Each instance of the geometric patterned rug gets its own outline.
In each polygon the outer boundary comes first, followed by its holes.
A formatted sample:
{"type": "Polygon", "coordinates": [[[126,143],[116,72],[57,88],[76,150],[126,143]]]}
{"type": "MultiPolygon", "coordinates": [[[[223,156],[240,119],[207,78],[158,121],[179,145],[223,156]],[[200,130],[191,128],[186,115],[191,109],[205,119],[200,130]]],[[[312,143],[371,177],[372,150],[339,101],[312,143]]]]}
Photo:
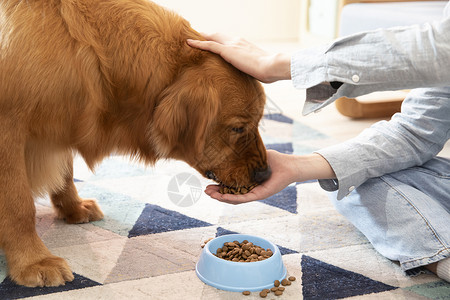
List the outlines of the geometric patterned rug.
{"type": "MultiPolygon", "coordinates": [[[[200,245],[209,238],[230,233],[254,234],[266,238],[279,246],[288,274],[298,277],[279,299],[450,299],[450,285],[429,274],[410,277],[404,274],[396,263],[388,260],[378,254],[362,234],[335,210],[316,181],[292,184],[279,193],[265,200],[236,206],[221,203],[210,198],[202,192],[211,181],[203,178],[185,163],[177,161],[160,161],[153,167],[146,167],[117,156],[110,156],[91,174],[80,157],[75,160],[75,181],[81,197],[97,199],[105,215],[104,220],[87,224],[69,225],[55,218],[49,200],[45,198],[36,200],[38,234],[53,253],[66,259],[74,272],[75,280],[61,287],[51,288],[29,288],[17,286],[7,278],[5,258],[0,251],[0,299],[246,299],[260,299],[256,292],[247,297],[239,293],[222,291],[206,285],[195,276],[195,265],[201,251],[200,245]]],[[[305,154],[335,142],[324,134],[273,110],[267,112],[260,125],[260,132],[267,147],[286,153],[305,154]]]]}

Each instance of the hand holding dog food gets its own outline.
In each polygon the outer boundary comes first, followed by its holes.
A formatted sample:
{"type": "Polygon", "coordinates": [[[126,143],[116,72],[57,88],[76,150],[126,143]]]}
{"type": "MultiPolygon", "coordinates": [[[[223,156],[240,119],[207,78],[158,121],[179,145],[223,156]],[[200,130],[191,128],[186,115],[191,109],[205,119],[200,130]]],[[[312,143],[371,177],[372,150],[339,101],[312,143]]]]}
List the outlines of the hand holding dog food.
{"type": "Polygon", "coordinates": [[[270,178],[247,193],[243,195],[224,193],[218,185],[211,185],[207,186],[205,193],[211,197],[222,202],[233,204],[239,204],[267,198],[279,192],[293,182],[300,182],[315,179],[335,178],[335,175],[331,167],[325,159],[318,154],[304,155],[300,156],[283,154],[273,150],[267,150],[268,163],[273,173],[270,178]]]}

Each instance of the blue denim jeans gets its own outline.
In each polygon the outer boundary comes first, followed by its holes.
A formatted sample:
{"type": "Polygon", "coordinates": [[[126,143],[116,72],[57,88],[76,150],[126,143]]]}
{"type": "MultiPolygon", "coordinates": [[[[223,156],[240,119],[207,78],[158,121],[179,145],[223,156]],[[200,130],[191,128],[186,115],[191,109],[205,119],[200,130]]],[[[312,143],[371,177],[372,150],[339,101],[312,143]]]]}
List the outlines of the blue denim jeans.
{"type": "Polygon", "coordinates": [[[391,260],[399,261],[403,270],[408,270],[436,262],[450,256],[450,160],[437,157],[418,167],[409,168],[404,170],[368,180],[342,200],[336,200],[336,192],[330,193],[330,198],[338,211],[363,233],[379,253],[391,260]]]}

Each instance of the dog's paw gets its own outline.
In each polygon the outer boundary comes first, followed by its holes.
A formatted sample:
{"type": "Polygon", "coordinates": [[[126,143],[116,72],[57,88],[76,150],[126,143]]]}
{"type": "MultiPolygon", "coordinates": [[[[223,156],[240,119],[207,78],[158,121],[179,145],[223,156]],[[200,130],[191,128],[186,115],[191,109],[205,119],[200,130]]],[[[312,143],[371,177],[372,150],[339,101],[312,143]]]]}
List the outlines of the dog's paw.
{"type": "Polygon", "coordinates": [[[13,281],[20,285],[23,285],[28,287],[59,286],[71,281],[74,279],[73,273],[65,260],[59,257],[54,256],[50,256],[38,262],[16,271],[11,270],[10,276],[13,281]]]}
{"type": "Polygon", "coordinates": [[[104,216],[100,208],[95,200],[91,199],[84,199],[79,205],[73,209],[70,214],[62,216],[66,221],[67,223],[71,224],[86,223],[92,221],[97,221],[103,219],[104,216]]]}

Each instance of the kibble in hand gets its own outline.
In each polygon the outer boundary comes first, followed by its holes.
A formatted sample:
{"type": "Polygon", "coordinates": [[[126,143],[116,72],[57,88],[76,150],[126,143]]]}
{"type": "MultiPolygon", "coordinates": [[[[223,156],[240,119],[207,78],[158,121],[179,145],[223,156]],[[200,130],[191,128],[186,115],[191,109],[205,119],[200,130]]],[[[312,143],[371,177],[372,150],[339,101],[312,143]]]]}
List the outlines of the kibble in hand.
{"type": "Polygon", "coordinates": [[[221,184],[219,190],[220,193],[223,194],[233,194],[238,195],[245,194],[249,192],[255,187],[258,185],[256,184],[254,184],[250,186],[244,187],[231,187],[221,184]]]}

